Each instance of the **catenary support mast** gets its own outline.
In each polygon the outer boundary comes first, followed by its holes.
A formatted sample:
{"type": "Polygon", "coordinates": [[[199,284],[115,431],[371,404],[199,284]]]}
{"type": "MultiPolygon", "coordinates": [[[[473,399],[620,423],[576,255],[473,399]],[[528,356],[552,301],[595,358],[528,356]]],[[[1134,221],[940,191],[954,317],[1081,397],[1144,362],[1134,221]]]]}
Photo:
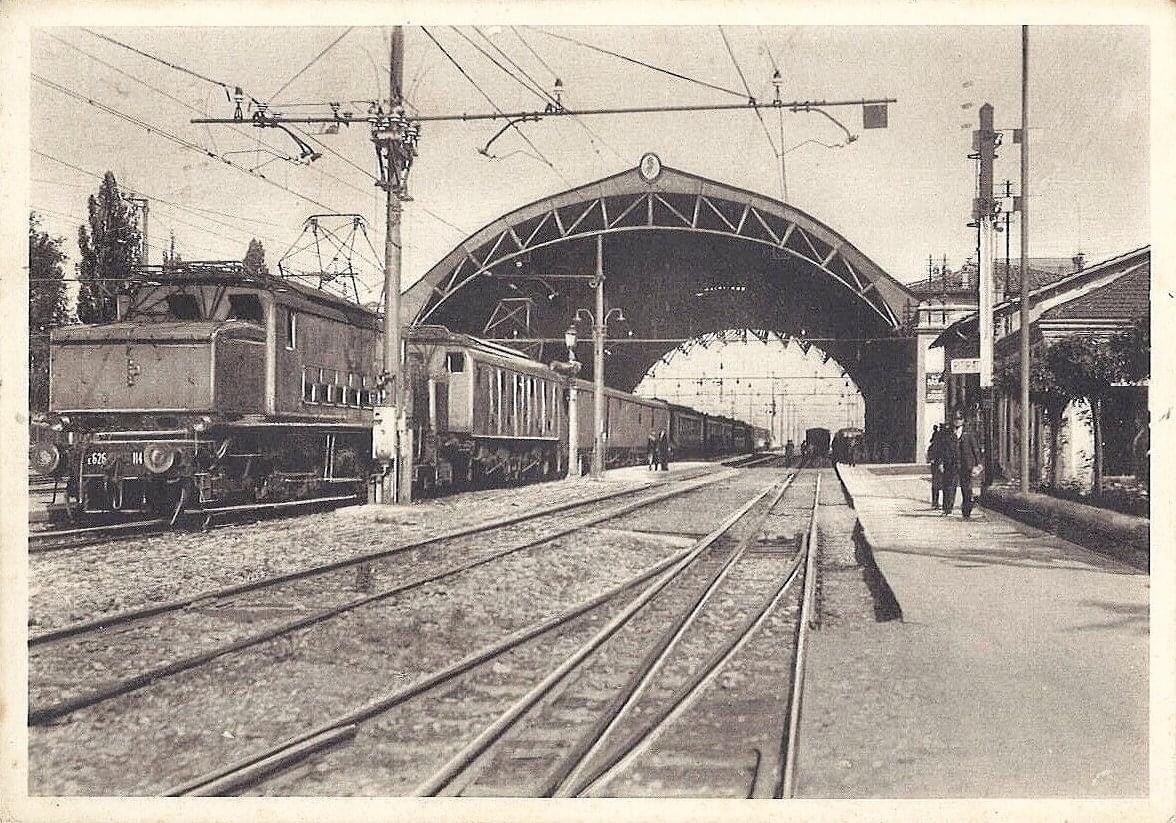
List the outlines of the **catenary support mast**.
{"type": "Polygon", "coordinates": [[[1030,288],[1027,262],[1028,252],[1028,138],[1028,26],[1022,26],[1021,126],[1020,173],[1020,295],[1020,448],[1019,485],[1022,492],[1029,491],[1030,407],[1030,311],[1029,298],[1030,288]]]}

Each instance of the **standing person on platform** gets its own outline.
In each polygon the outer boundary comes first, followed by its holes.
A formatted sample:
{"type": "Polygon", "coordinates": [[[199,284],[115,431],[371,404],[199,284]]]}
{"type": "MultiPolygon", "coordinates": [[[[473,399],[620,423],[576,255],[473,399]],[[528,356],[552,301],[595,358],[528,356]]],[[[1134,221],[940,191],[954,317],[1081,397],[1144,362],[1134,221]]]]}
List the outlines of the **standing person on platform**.
{"type": "Polygon", "coordinates": [[[658,437],[657,450],[658,461],[660,465],[660,470],[664,471],[668,471],[668,465],[670,449],[670,440],[667,432],[663,429],[658,437]]]}
{"type": "Polygon", "coordinates": [[[982,451],[974,434],[969,430],[965,430],[963,416],[956,416],[953,429],[946,441],[950,449],[947,457],[950,464],[945,460],[944,514],[949,516],[954,505],[955,490],[957,482],[961,492],[961,511],[964,519],[969,519],[973,509],[973,491],[972,486],[973,476],[983,472],[982,451]]]}
{"type": "Polygon", "coordinates": [[[785,458],[786,466],[790,466],[795,456],[795,446],[792,439],[788,439],[785,446],[785,458]]]}
{"type": "Polygon", "coordinates": [[[647,439],[647,461],[649,470],[655,470],[658,466],[658,450],[659,438],[656,432],[651,429],[647,439]]]}
{"type": "Polygon", "coordinates": [[[933,509],[940,508],[941,500],[946,494],[944,486],[944,465],[945,459],[943,445],[945,433],[944,424],[935,424],[926,455],[930,467],[931,479],[931,505],[933,509]]]}

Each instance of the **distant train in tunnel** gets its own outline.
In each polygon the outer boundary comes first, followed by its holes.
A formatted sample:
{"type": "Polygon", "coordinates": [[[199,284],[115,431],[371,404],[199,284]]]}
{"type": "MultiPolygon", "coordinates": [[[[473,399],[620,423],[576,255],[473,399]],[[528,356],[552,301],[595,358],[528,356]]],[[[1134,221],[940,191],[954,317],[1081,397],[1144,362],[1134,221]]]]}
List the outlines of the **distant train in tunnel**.
{"type": "Polygon", "coordinates": [[[830,429],[818,427],[814,427],[806,430],[806,434],[804,442],[805,452],[810,456],[814,456],[818,457],[828,455],[831,437],[830,429]]]}

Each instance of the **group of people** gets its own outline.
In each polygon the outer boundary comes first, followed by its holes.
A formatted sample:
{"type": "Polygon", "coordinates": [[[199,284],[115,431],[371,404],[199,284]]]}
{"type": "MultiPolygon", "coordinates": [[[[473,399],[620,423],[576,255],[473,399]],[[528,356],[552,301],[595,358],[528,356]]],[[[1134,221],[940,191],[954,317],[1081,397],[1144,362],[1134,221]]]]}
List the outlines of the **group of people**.
{"type": "Polygon", "coordinates": [[[649,470],[658,470],[667,471],[669,459],[672,448],[670,439],[666,430],[658,432],[651,430],[647,440],[647,458],[649,470]]]}
{"type": "Polygon", "coordinates": [[[927,454],[931,469],[931,498],[932,508],[941,508],[943,516],[951,515],[954,507],[957,485],[961,493],[961,511],[964,519],[970,519],[973,509],[973,479],[983,474],[983,453],[974,433],[965,427],[962,415],[956,415],[950,427],[946,424],[937,424],[934,428],[927,454]]]}

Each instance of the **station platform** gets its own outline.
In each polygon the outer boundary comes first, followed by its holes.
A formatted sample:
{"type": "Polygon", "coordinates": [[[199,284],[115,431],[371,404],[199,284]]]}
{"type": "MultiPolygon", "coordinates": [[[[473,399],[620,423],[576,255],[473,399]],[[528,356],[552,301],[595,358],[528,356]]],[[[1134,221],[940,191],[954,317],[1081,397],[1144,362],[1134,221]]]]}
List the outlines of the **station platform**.
{"type": "Polygon", "coordinates": [[[1148,732],[1149,575],[979,506],[968,521],[958,511],[946,518],[931,507],[928,469],[924,465],[841,465],[839,470],[866,543],[902,614],[896,618],[813,632],[807,668],[798,789],[806,797],[1143,797],[1148,793],[1148,732]]]}

